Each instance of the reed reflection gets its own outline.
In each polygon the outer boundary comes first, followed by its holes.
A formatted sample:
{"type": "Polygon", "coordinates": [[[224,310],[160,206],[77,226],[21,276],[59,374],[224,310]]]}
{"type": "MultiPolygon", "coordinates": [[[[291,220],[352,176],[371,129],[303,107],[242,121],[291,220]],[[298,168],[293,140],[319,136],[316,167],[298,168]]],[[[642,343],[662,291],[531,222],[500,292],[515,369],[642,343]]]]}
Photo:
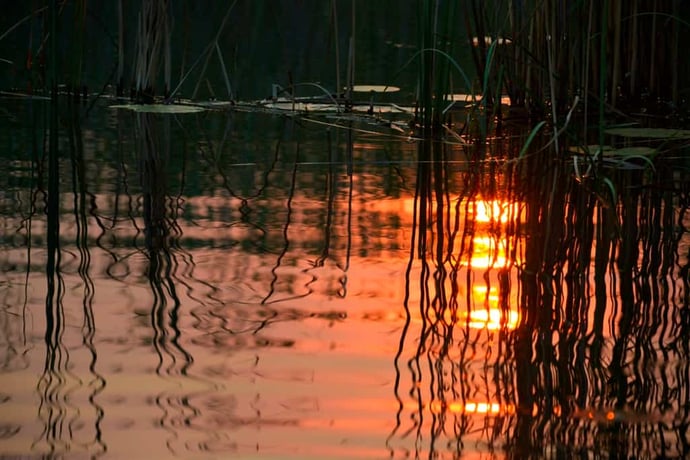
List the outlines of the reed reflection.
{"type": "Polygon", "coordinates": [[[67,287],[62,272],[69,264],[62,260],[63,253],[61,223],[61,154],[65,152],[58,147],[61,131],[58,127],[59,107],[56,91],[54,90],[49,110],[50,126],[47,150],[48,187],[43,193],[45,197],[47,243],[45,321],[46,328],[44,337],[46,355],[43,373],[37,384],[40,401],[37,417],[43,422],[43,431],[31,447],[35,450],[52,455],[61,455],[74,449],[75,444],[95,458],[105,453],[107,449],[102,433],[103,410],[97,399],[105,386],[105,380],[97,369],[98,355],[94,342],[95,324],[93,309],[94,284],[90,275],[91,258],[87,240],[88,233],[86,200],[89,195],[84,173],[84,154],[80,121],[80,108],[69,99],[62,114],[67,130],[65,136],[68,140],[74,216],[76,227],[75,244],[78,251],[77,262],[77,271],[84,289],[82,307],[83,322],[79,339],[83,349],[66,345],[72,338],[68,332],[69,322],[64,303],[64,295],[67,287]],[[93,412],[92,416],[75,402],[80,400],[80,393],[86,393],[84,397],[93,412]],[[84,358],[79,355],[84,352],[89,356],[84,358]],[[82,363],[86,363],[85,369],[80,368],[82,363]]]}
{"type": "MultiPolygon", "coordinates": [[[[147,261],[146,274],[152,294],[152,303],[149,314],[151,328],[153,332],[152,343],[159,360],[154,372],[162,378],[179,384],[180,388],[185,388],[184,381],[192,379],[190,370],[194,362],[193,356],[185,349],[180,324],[183,304],[178,293],[178,253],[182,253],[177,242],[182,233],[176,221],[178,209],[170,193],[166,178],[169,174],[168,165],[171,154],[171,117],[165,116],[159,118],[150,113],[136,113],[135,135],[141,175],[143,234],[147,261]]],[[[194,421],[199,415],[199,409],[193,405],[193,395],[188,392],[177,394],[161,390],[154,398],[155,403],[160,409],[161,417],[158,424],[170,433],[166,446],[174,453],[188,449],[187,438],[181,447],[177,445],[180,437],[179,430],[183,427],[194,427],[194,421]]],[[[199,430],[199,438],[204,439],[206,435],[199,430]]]]}
{"type": "Polygon", "coordinates": [[[516,278],[516,264],[520,263],[520,224],[522,204],[508,193],[507,177],[494,165],[486,164],[457,172],[457,164],[446,161],[453,152],[449,145],[439,142],[422,142],[420,146],[414,213],[414,231],[408,268],[405,307],[407,319],[396,360],[396,393],[399,403],[397,424],[389,440],[390,447],[395,450],[396,438],[414,437],[419,454],[426,451],[431,458],[448,449],[460,453],[463,445],[472,444],[472,449],[492,449],[503,425],[516,411],[513,387],[514,370],[505,356],[507,338],[519,319],[514,291],[510,289],[516,278]],[[404,382],[403,360],[412,380],[407,388],[404,382]],[[402,421],[407,412],[410,419],[409,426],[402,421]]]}
{"type": "Polygon", "coordinates": [[[687,396],[690,391],[688,380],[687,277],[690,218],[682,178],[661,164],[653,175],[639,170],[604,169],[601,176],[575,182],[567,166],[551,164],[546,157],[532,158],[520,164],[514,162],[471,164],[466,171],[454,172],[443,161],[450,147],[431,142],[421,145],[415,206],[414,234],[408,268],[405,307],[407,318],[395,363],[397,372],[396,394],[399,404],[396,426],[389,439],[390,449],[412,437],[418,455],[460,455],[465,446],[511,458],[538,458],[541,453],[570,458],[602,452],[617,459],[638,455],[684,458],[689,453],[687,396]],[[619,193],[615,198],[605,192],[613,186],[619,193]]]}

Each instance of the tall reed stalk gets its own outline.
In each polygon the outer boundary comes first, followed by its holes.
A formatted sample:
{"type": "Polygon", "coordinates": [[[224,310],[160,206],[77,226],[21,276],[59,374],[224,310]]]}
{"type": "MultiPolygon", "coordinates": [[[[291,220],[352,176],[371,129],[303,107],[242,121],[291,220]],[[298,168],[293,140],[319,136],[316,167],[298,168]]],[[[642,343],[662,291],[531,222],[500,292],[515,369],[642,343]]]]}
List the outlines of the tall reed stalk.
{"type": "Polygon", "coordinates": [[[462,83],[469,88],[470,84],[463,70],[452,57],[452,50],[455,39],[454,34],[454,25],[457,21],[456,14],[455,2],[445,2],[438,0],[427,0],[419,3],[419,15],[420,19],[418,35],[419,50],[416,56],[418,60],[417,106],[420,124],[425,131],[433,131],[442,132],[438,129],[445,123],[451,88],[451,71],[456,71],[462,78],[462,83]]]}
{"type": "Polygon", "coordinates": [[[143,0],[137,23],[135,73],[135,81],[136,99],[142,102],[152,102],[155,95],[160,63],[162,59],[164,68],[164,95],[168,95],[170,91],[171,54],[170,45],[171,24],[168,8],[169,0],[143,0]]]}
{"type": "Polygon", "coordinates": [[[509,95],[513,104],[525,107],[531,112],[541,114],[553,111],[561,115],[567,111],[576,95],[592,99],[599,112],[638,107],[644,103],[642,95],[648,94],[651,99],[678,103],[683,83],[687,86],[690,78],[686,69],[681,68],[676,50],[681,42],[690,36],[690,23],[683,18],[689,7],[678,1],[638,0],[585,0],[573,2],[558,0],[495,0],[490,2],[474,1],[469,3],[468,28],[479,40],[478,55],[474,60],[478,77],[484,74],[488,46],[482,46],[484,36],[510,38],[510,52],[496,54],[497,66],[504,66],[506,75],[505,82],[493,81],[494,85],[505,85],[501,89],[509,95]]]}

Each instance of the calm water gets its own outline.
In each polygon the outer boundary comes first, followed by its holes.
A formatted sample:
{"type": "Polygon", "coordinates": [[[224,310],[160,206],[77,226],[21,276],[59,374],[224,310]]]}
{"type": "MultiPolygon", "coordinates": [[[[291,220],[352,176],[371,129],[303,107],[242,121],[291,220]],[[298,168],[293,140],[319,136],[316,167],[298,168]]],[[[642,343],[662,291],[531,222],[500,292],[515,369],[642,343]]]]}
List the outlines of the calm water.
{"type": "Polygon", "coordinates": [[[140,114],[99,105],[89,112],[60,105],[58,158],[51,158],[49,102],[2,100],[0,187],[0,454],[34,457],[179,458],[682,458],[690,454],[689,274],[690,230],[688,167],[659,165],[653,178],[637,170],[607,171],[621,198],[614,205],[601,182],[574,180],[572,164],[554,166],[536,154],[520,164],[500,160],[525,139],[495,141],[490,149],[496,161],[469,162],[477,147],[420,143],[367,119],[293,118],[261,113],[140,114]]]}

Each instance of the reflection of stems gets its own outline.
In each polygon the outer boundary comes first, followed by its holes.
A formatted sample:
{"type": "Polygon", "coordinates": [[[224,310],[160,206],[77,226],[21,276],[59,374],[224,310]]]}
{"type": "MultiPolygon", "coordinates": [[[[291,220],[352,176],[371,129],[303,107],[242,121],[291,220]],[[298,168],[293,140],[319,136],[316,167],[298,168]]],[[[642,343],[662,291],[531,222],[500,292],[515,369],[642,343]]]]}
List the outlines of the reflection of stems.
{"type": "Polygon", "coordinates": [[[285,224],[283,228],[284,245],[282,251],[277,257],[275,266],[271,270],[272,278],[268,292],[261,302],[262,304],[266,304],[275,291],[278,278],[277,271],[280,267],[283,259],[288,252],[290,244],[288,232],[291,221],[292,209],[292,200],[294,196],[299,158],[299,142],[296,148],[295,159],[291,179],[291,184],[286,205],[286,217],[285,224]]]}
{"type": "MultiPolygon", "coordinates": [[[[326,221],[324,227],[324,245],[320,255],[316,260],[314,264],[315,267],[322,267],[328,258],[330,250],[332,231],[334,207],[336,182],[334,175],[334,156],[332,146],[331,133],[329,129],[327,132],[327,144],[329,160],[328,163],[328,170],[326,180],[326,221]]],[[[335,4],[333,2],[333,8],[335,8],[335,4]]]]}
{"type": "Polygon", "coordinates": [[[48,252],[46,269],[47,283],[47,291],[45,304],[46,328],[44,338],[46,346],[46,357],[43,373],[36,388],[41,394],[41,403],[38,410],[39,416],[46,415],[44,430],[41,435],[49,443],[52,453],[56,448],[56,444],[62,435],[62,427],[66,414],[64,407],[56,403],[65,381],[62,374],[67,352],[62,344],[64,313],[62,309],[62,297],[64,286],[60,272],[59,221],[59,180],[58,121],[57,86],[53,84],[50,111],[50,125],[48,159],[49,167],[48,189],[46,206],[47,220],[47,246],[48,252]]]}
{"type": "MultiPolygon", "coordinates": [[[[141,158],[142,182],[144,209],[143,215],[146,250],[149,260],[147,275],[153,296],[153,303],[150,314],[153,333],[153,345],[159,359],[155,372],[162,377],[166,377],[178,375],[188,377],[194,359],[181,343],[182,332],[179,326],[182,304],[177,292],[175,275],[177,271],[177,262],[172,251],[175,243],[170,240],[173,232],[181,233],[175,218],[169,219],[167,213],[166,167],[170,152],[170,118],[165,117],[162,136],[156,131],[155,118],[150,114],[143,114],[138,118],[139,154],[141,158]],[[165,144],[161,146],[161,138],[165,144]]],[[[164,429],[170,431],[172,436],[177,437],[176,426],[190,425],[190,419],[197,416],[200,412],[189,403],[189,398],[185,396],[176,400],[162,393],[157,396],[156,401],[163,413],[160,422],[164,429]],[[177,413],[171,413],[171,404],[177,413]],[[178,419],[168,420],[176,415],[178,419]]]]}
{"type": "Polygon", "coordinates": [[[72,170],[75,222],[76,220],[76,243],[80,256],[78,272],[84,284],[84,294],[83,307],[84,319],[82,343],[89,351],[91,355],[89,369],[93,377],[88,387],[93,390],[89,397],[89,401],[93,406],[97,415],[95,422],[95,441],[101,454],[106,451],[106,447],[101,438],[102,431],[100,425],[104,415],[102,407],[95,401],[95,397],[105,388],[105,379],[96,371],[97,353],[93,342],[95,334],[95,321],[93,311],[93,302],[95,291],[95,286],[89,275],[91,257],[88,247],[88,226],[86,214],[86,199],[87,195],[82,137],[79,122],[79,109],[70,103],[70,124],[71,131],[69,136],[72,170]]]}
{"type": "Polygon", "coordinates": [[[344,273],[341,280],[341,284],[342,288],[340,294],[341,298],[347,296],[347,273],[349,269],[351,249],[352,239],[352,211],[353,189],[354,185],[353,180],[353,165],[354,149],[353,130],[349,129],[347,133],[348,140],[347,147],[347,173],[349,181],[348,188],[347,222],[346,234],[347,236],[345,262],[341,268],[344,273]]]}

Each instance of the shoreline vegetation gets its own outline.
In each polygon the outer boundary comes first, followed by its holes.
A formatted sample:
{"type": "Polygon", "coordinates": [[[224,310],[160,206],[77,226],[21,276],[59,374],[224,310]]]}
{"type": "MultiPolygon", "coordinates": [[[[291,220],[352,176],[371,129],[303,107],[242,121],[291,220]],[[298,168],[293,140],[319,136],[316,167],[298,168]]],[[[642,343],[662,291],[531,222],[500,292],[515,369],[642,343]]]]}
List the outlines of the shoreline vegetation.
{"type": "MultiPolygon", "coordinates": [[[[367,30],[368,6],[356,0],[329,0],[311,13],[328,23],[330,52],[322,58],[333,63],[332,82],[300,81],[288,70],[286,78],[277,74],[265,99],[245,100],[235,90],[239,54],[226,49],[232,23],[258,9],[261,17],[267,5],[257,2],[253,8],[240,0],[225,5],[202,51],[193,56],[189,51],[191,4],[166,0],[145,0],[136,5],[117,0],[114,15],[100,17],[85,0],[53,2],[23,12],[23,16],[0,33],[0,41],[28,35],[25,64],[17,75],[28,80],[14,82],[27,91],[12,91],[15,96],[63,94],[92,105],[98,98],[112,98],[118,103],[192,106],[209,110],[266,110],[280,113],[313,114],[336,112],[378,116],[398,113],[398,118],[382,120],[395,131],[411,129],[415,138],[442,138],[463,143],[502,134],[507,123],[527,129],[525,148],[539,133],[548,137],[557,154],[574,147],[598,145],[607,150],[607,128],[633,127],[685,129],[690,122],[690,62],[680,59],[680,45],[690,34],[690,7],[677,0],[662,2],[651,0],[514,1],[510,0],[418,1],[404,5],[415,10],[415,42],[402,51],[407,60],[395,70],[391,80],[362,91],[362,63],[357,59],[359,38],[367,30]],[[104,25],[113,49],[108,80],[94,83],[85,77],[88,43],[94,23],[104,25]],[[414,86],[398,92],[403,80],[414,86]]],[[[151,111],[181,113],[187,109],[152,107],[151,111]]],[[[290,42],[275,45],[290,47],[290,42]]]]}

